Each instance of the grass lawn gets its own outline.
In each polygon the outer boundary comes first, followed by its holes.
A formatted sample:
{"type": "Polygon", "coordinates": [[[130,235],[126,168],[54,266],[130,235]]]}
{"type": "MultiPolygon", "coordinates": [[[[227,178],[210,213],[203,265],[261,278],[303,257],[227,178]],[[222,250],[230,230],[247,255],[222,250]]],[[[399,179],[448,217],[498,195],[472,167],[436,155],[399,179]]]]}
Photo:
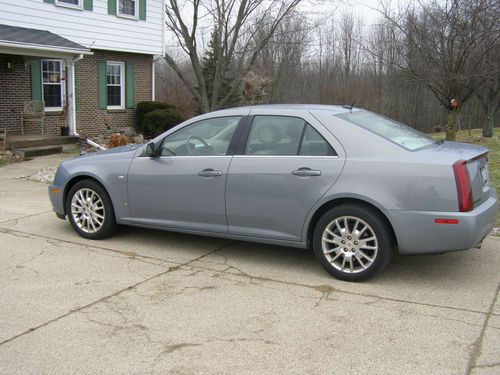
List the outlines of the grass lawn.
{"type": "Polygon", "coordinates": [[[0,167],[1,167],[7,164],[8,162],[4,159],[0,159],[0,167]]]}
{"type": "MultiPolygon", "coordinates": [[[[472,129],[470,137],[468,130],[457,132],[457,142],[471,143],[487,147],[489,150],[489,160],[488,167],[490,178],[490,184],[495,188],[497,192],[500,192],[500,140],[498,134],[500,134],[500,129],[494,129],[494,134],[492,138],[482,138],[482,129],[472,129]]],[[[445,138],[445,133],[436,133],[431,136],[439,140],[445,138]]],[[[500,228],[500,217],[497,213],[497,222],[496,226],[500,228]]]]}

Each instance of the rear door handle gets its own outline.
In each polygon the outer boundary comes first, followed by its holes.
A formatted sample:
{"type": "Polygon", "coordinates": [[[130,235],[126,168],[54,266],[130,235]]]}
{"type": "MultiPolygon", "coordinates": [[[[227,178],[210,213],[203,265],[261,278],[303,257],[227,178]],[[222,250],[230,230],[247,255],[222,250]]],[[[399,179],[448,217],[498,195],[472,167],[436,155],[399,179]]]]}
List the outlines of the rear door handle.
{"type": "Polygon", "coordinates": [[[222,176],[223,174],[223,172],[219,170],[215,170],[210,168],[208,168],[198,172],[198,174],[199,176],[204,177],[215,177],[222,176]]]}
{"type": "Polygon", "coordinates": [[[296,176],[303,177],[317,176],[321,176],[321,171],[319,170],[312,170],[311,168],[305,167],[303,167],[296,170],[293,170],[291,173],[296,176]]]}

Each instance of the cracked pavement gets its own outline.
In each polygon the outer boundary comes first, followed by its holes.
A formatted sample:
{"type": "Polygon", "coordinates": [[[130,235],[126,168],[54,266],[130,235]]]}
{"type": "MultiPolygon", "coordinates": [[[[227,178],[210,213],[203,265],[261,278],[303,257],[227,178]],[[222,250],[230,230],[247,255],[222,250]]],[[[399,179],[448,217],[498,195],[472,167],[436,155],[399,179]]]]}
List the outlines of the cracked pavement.
{"type": "Polygon", "coordinates": [[[479,250],[428,256],[396,257],[385,272],[367,282],[354,284],[336,280],[324,272],[309,251],[125,227],[114,237],[101,241],[88,241],[76,235],[67,221],[58,220],[51,211],[46,184],[16,179],[19,175],[32,173],[43,167],[57,165],[66,155],[39,158],[0,168],[0,339],[0,374],[80,373],[263,374],[318,374],[331,373],[354,374],[500,374],[500,238],[489,236],[479,250]]]}

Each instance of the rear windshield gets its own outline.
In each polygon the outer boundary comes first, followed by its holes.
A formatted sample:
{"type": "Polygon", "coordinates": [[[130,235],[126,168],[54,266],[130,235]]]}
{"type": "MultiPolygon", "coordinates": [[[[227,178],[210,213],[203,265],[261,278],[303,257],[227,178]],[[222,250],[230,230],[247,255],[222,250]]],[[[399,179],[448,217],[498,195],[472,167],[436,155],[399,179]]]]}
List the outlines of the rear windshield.
{"type": "Polygon", "coordinates": [[[347,121],[362,127],[405,148],[412,151],[432,144],[436,142],[434,139],[410,127],[396,121],[368,111],[358,110],[359,111],[350,112],[337,115],[337,117],[341,118],[347,121]]]}

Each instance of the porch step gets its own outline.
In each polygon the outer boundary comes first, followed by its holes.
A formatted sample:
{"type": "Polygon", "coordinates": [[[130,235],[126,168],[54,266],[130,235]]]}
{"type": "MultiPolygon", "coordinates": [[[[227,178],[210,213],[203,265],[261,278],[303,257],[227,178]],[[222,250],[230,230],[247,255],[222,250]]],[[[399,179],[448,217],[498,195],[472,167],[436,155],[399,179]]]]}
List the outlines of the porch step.
{"type": "Polygon", "coordinates": [[[39,146],[35,147],[17,148],[15,152],[19,155],[24,159],[34,157],[62,153],[63,151],[63,145],[51,145],[49,146],[39,146]]]}
{"type": "Polygon", "coordinates": [[[77,140],[77,137],[71,136],[42,135],[41,135],[34,134],[36,135],[12,135],[7,138],[7,149],[14,149],[27,148],[45,146],[50,146],[70,144],[76,144],[77,140]]]}

